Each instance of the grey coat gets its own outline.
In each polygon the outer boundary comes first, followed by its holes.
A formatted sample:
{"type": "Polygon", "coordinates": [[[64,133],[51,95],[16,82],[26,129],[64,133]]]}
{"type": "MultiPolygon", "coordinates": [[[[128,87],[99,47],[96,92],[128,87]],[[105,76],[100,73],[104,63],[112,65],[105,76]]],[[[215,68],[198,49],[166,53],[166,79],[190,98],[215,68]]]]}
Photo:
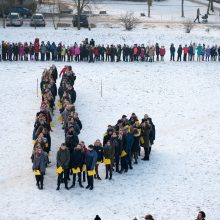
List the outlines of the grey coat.
{"type": "Polygon", "coordinates": [[[46,156],[45,157],[44,153],[39,154],[41,155],[36,154],[34,155],[33,164],[33,170],[39,170],[43,176],[45,174],[47,161],[46,156]]]}
{"type": "Polygon", "coordinates": [[[69,167],[70,157],[70,153],[68,149],[62,150],[61,148],[57,153],[57,167],[61,167],[60,166],[64,169],[70,168],[69,167]]]}

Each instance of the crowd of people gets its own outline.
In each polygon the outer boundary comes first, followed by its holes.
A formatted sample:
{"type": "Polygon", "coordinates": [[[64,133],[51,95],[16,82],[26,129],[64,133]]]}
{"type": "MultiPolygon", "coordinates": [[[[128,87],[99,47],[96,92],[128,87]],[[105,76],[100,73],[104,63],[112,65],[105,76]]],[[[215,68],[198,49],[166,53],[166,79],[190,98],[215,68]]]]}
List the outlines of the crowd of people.
{"type": "MultiPolygon", "coordinates": [[[[160,46],[157,42],[155,45],[133,44],[135,45],[120,44],[114,45],[95,44],[95,42],[92,38],[89,42],[88,37],[79,44],[75,43],[72,45],[66,45],[62,43],[56,44],[54,41],[53,43],[41,41],[37,37],[33,43],[23,42],[25,43],[18,42],[12,43],[4,41],[0,44],[0,61],[29,61],[27,60],[36,61],[52,61],[83,62],[88,62],[92,63],[97,62],[118,62],[122,61],[127,62],[135,62],[140,61],[145,62],[164,61],[164,57],[166,54],[167,50],[164,45],[160,46]]],[[[170,56],[170,61],[216,61],[220,61],[220,46],[216,45],[211,45],[213,46],[197,43],[189,43],[191,44],[177,45],[171,44],[169,48],[170,56]]]]}
{"type": "Polygon", "coordinates": [[[57,190],[60,190],[61,183],[64,183],[66,189],[74,188],[77,181],[80,187],[84,187],[82,182],[86,182],[86,176],[88,185],[85,188],[92,190],[94,186],[94,179],[101,180],[99,173],[99,164],[104,163],[106,171],[105,179],[111,180],[114,171],[121,174],[133,168],[133,164],[138,164],[138,158],[140,155],[140,146],[144,148],[145,154],[143,160],[148,160],[151,152],[151,147],[154,143],[155,137],[155,127],[150,117],[146,113],[140,122],[135,112],[128,118],[125,114],[120,118],[115,125],[109,125],[102,141],[98,139],[92,144],[86,147],[84,141],[79,141],[78,136],[82,128],[82,124],[75,109],[76,93],[74,89],[74,84],[76,77],[71,66],[65,66],[61,71],[59,75],[61,79],[60,85],[57,91],[56,81],[58,77],[57,69],[53,64],[48,71],[46,68],[43,73],[40,85],[42,96],[42,100],[40,110],[36,115],[36,119],[33,134],[33,140],[34,144],[33,153],[31,158],[33,163],[33,170],[35,174],[37,187],[43,190],[43,182],[46,168],[50,162],[48,157],[51,147],[51,137],[53,112],[55,108],[55,104],[56,96],[59,95],[58,105],[60,113],[59,119],[62,123],[62,127],[64,131],[65,138],[65,142],[61,144],[56,156],[57,166],[57,190]],[[70,176],[73,176],[71,185],[69,187],[70,176]]]}
{"type": "Polygon", "coordinates": [[[55,100],[57,95],[57,91],[56,82],[58,75],[56,66],[52,65],[49,70],[45,69],[42,75],[40,86],[42,95],[42,99],[41,103],[40,110],[36,115],[34,127],[33,132],[33,145],[34,145],[32,154],[31,158],[33,165],[33,170],[35,175],[37,188],[38,187],[41,191],[43,188],[44,176],[46,172],[46,168],[50,163],[49,158],[49,154],[51,150],[51,137],[50,132],[52,132],[52,123],[53,113],[55,106],[55,100]]]}

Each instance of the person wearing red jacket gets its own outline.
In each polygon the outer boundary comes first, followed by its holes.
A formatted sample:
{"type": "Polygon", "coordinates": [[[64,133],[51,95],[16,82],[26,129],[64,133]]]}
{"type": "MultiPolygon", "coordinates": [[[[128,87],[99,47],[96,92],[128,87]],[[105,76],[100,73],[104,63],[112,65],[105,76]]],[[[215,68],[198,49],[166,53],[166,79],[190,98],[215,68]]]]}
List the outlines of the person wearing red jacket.
{"type": "Polygon", "coordinates": [[[68,65],[65,65],[61,71],[60,70],[59,78],[62,77],[63,74],[67,71],[68,67],[68,65]]]}
{"type": "Polygon", "coordinates": [[[187,56],[189,49],[186,44],[185,47],[183,49],[184,54],[183,59],[183,61],[186,61],[187,60],[187,56]]]}
{"type": "Polygon", "coordinates": [[[165,47],[163,46],[161,46],[160,51],[161,61],[164,61],[164,56],[166,52],[165,47]]]}
{"type": "Polygon", "coordinates": [[[36,38],[34,43],[34,47],[35,59],[37,62],[39,59],[39,53],[40,49],[39,38],[36,38]]]}

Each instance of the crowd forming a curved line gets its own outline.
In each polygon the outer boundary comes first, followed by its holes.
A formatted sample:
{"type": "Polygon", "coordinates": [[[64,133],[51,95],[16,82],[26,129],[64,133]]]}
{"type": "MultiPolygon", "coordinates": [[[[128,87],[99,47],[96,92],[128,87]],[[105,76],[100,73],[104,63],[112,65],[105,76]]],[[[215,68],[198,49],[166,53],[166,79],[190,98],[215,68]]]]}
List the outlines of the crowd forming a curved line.
{"type": "MultiPolygon", "coordinates": [[[[42,95],[42,99],[39,112],[37,112],[34,125],[33,136],[33,150],[31,158],[33,164],[32,168],[36,179],[36,185],[39,190],[44,189],[44,176],[46,173],[46,169],[50,163],[49,156],[51,149],[51,137],[50,133],[52,132],[54,111],[56,109],[55,102],[57,95],[59,96],[58,101],[58,105],[60,113],[58,120],[62,123],[62,127],[64,131],[64,137],[65,141],[61,144],[57,152],[56,158],[57,190],[60,190],[61,184],[64,183],[65,189],[69,190],[79,184],[79,187],[84,188],[83,183],[87,181],[86,189],[94,190],[94,178],[98,181],[103,180],[99,174],[99,164],[104,163],[106,172],[105,179],[112,180],[114,171],[120,174],[125,173],[133,169],[133,166],[138,164],[142,146],[144,149],[144,156],[142,160],[149,161],[152,146],[155,140],[155,127],[150,117],[146,113],[141,121],[134,112],[129,118],[125,114],[120,118],[115,125],[108,125],[107,129],[104,135],[103,141],[98,139],[92,144],[86,147],[84,141],[80,141],[78,137],[82,128],[82,124],[75,109],[76,93],[74,89],[74,84],[76,77],[71,66],[65,66],[60,72],[59,77],[62,77],[58,90],[56,83],[58,76],[57,66],[53,65],[47,70],[46,68],[43,72],[40,85],[42,95]],[[72,181],[69,177],[72,176],[72,181]],[[69,186],[69,181],[72,184],[69,186]]],[[[196,220],[205,220],[206,215],[203,211],[199,211],[196,220]]],[[[148,220],[154,220],[153,216],[149,214],[143,219],[148,220]]],[[[96,215],[95,220],[101,220],[100,216],[96,215]]]]}
{"type": "Polygon", "coordinates": [[[128,172],[129,169],[133,169],[133,164],[138,164],[138,159],[140,155],[140,148],[143,147],[145,152],[143,160],[148,160],[151,152],[151,147],[154,143],[155,137],[155,127],[150,117],[146,113],[141,121],[134,112],[129,118],[125,114],[120,118],[115,125],[109,125],[102,141],[98,139],[92,144],[86,147],[84,142],[79,140],[78,136],[82,128],[82,124],[75,109],[76,93],[74,89],[74,84],[76,77],[71,66],[65,66],[60,73],[61,80],[57,93],[56,81],[58,77],[57,69],[53,64],[50,69],[43,72],[40,87],[41,87],[42,99],[40,110],[36,115],[33,136],[33,141],[34,145],[32,157],[33,169],[36,179],[36,184],[39,189],[43,189],[43,184],[44,176],[46,172],[46,168],[50,162],[49,155],[51,148],[51,138],[50,134],[53,124],[53,112],[55,108],[55,104],[56,96],[59,95],[58,105],[60,112],[58,120],[62,122],[62,127],[64,131],[64,137],[65,141],[61,145],[58,151],[56,160],[57,164],[57,190],[60,190],[61,183],[64,183],[66,190],[75,187],[76,183],[76,179],[78,176],[78,182],[80,187],[84,187],[82,183],[86,181],[87,176],[87,184],[86,188],[92,190],[94,186],[94,179],[101,180],[99,173],[99,164],[104,163],[106,170],[106,174],[105,179],[111,180],[114,171],[120,174],[128,172]],[[73,175],[71,186],[69,186],[70,176],[73,175]]]}

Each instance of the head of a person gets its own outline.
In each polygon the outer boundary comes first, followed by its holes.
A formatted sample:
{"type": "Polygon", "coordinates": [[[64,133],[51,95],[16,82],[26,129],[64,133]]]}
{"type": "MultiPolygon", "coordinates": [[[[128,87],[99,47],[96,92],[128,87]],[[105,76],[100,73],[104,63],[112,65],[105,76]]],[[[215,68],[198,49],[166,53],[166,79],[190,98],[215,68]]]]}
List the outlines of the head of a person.
{"type": "Polygon", "coordinates": [[[60,147],[61,150],[65,150],[66,148],[66,144],[64,143],[62,143],[60,147]]]}
{"type": "Polygon", "coordinates": [[[199,211],[197,218],[197,220],[204,220],[206,216],[205,212],[203,211],[199,211]]]}
{"type": "Polygon", "coordinates": [[[145,216],[145,220],[154,220],[152,215],[149,214],[145,216]]]}
{"type": "Polygon", "coordinates": [[[109,141],[107,141],[107,146],[111,146],[111,142],[109,141]]]}
{"type": "Polygon", "coordinates": [[[101,146],[101,141],[98,139],[97,139],[94,144],[94,146],[101,146]]]}

